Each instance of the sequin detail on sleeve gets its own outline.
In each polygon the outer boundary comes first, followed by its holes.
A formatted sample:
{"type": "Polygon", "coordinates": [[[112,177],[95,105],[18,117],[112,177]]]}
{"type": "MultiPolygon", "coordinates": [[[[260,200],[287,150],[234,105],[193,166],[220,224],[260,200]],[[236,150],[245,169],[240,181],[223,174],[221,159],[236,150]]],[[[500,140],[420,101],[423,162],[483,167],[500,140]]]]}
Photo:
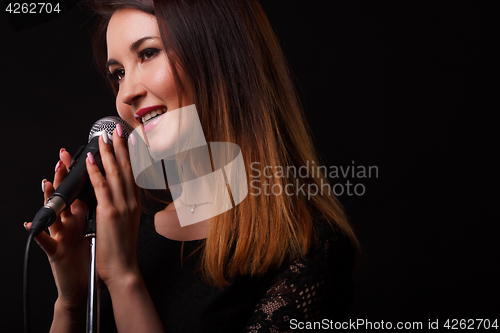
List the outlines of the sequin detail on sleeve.
{"type": "Polygon", "coordinates": [[[320,248],[313,249],[305,259],[296,260],[284,271],[278,276],[275,283],[265,294],[254,310],[254,314],[247,327],[246,332],[250,333],[267,332],[292,332],[290,322],[291,318],[301,322],[308,322],[321,321],[328,312],[325,308],[326,300],[332,297],[332,289],[329,285],[335,284],[335,277],[331,274],[332,268],[335,269],[329,261],[329,243],[328,239],[320,244],[320,248]],[[325,278],[329,283],[325,285],[325,278]]]}

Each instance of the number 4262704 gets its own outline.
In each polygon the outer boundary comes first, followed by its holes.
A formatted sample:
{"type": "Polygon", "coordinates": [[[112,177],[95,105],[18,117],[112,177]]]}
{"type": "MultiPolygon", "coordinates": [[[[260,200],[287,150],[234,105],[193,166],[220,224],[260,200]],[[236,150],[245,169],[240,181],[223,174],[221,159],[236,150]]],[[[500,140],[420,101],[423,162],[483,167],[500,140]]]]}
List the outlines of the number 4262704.
{"type": "Polygon", "coordinates": [[[7,7],[6,7],[5,11],[11,14],[35,14],[48,13],[46,14],[55,13],[60,13],[61,11],[59,3],[51,4],[53,3],[8,3],[7,7]]]}

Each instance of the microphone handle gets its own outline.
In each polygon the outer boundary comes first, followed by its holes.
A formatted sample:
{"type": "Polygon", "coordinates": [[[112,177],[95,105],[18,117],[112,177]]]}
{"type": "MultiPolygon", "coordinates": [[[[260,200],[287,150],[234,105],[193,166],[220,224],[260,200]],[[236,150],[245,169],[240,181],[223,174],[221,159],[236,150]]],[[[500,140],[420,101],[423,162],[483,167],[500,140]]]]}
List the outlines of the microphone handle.
{"type": "Polygon", "coordinates": [[[88,206],[96,205],[95,195],[86,168],[86,157],[89,152],[93,155],[95,163],[104,174],[101,157],[98,144],[99,136],[94,136],[84,148],[79,150],[77,154],[73,158],[68,174],[44,205],[38,212],[33,220],[30,230],[35,236],[48,227],[54,222],[61,212],[68,208],[77,198],[81,200],[88,206]]]}

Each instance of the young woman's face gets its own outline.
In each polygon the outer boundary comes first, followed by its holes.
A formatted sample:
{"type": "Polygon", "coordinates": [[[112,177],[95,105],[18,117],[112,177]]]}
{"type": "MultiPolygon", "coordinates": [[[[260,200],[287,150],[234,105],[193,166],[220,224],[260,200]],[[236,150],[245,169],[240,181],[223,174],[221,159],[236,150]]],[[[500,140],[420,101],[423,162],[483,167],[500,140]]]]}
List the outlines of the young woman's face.
{"type": "Polygon", "coordinates": [[[192,98],[187,94],[183,96],[183,105],[179,105],[176,85],[173,77],[172,70],[163,45],[155,16],[135,9],[126,8],[117,10],[111,18],[107,30],[107,44],[108,60],[107,67],[112,77],[118,84],[119,88],[116,100],[116,105],[119,115],[134,128],[142,126],[144,133],[153,132],[154,128],[168,111],[175,110],[183,106],[192,104],[192,98]],[[154,118],[158,113],[164,115],[154,118]]]}

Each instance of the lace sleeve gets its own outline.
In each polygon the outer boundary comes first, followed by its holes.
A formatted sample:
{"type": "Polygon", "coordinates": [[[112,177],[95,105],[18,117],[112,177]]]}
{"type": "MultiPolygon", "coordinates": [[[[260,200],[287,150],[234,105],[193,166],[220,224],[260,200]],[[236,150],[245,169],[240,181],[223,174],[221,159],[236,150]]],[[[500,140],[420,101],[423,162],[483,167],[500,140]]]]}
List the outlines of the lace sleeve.
{"type": "Polygon", "coordinates": [[[254,309],[254,313],[247,326],[245,332],[249,333],[268,332],[294,332],[292,323],[303,322],[319,322],[323,319],[336,320],[347,319],[350,305],[353,294],[352,276],[353,258],[346,239],[333,238],[321,241],[318,246],[311,250],[306,258],[295,261],[279,274],[274,283],[267,291],[254,309]]]}

